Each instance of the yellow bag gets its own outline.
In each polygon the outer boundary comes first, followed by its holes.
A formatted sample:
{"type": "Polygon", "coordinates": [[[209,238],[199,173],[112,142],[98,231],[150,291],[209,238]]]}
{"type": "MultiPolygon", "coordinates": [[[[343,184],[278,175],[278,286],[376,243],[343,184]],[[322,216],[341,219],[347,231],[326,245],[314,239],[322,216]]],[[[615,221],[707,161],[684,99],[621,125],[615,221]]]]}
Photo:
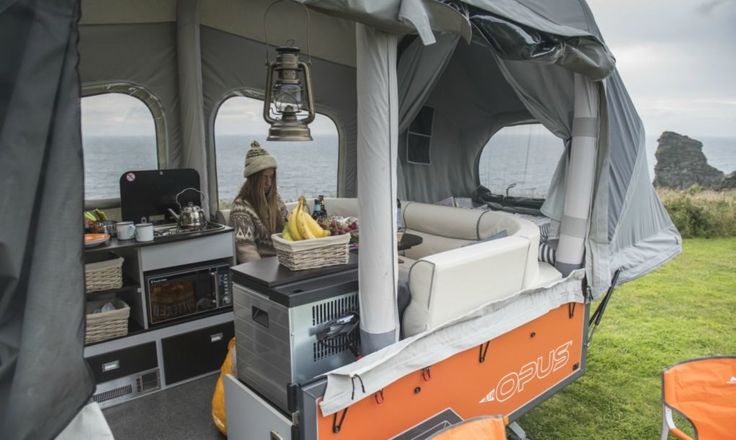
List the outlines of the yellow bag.
{"type": "Polygon", "coordinates": [[[221,367],[220,373],[216,384],[212,399],[212,416],[214,424],[223,435],[227,436],[227,417],[225,404],[224,385],[224,376],[227,374],[234,374],[234,364],[233,360],[236,355],[236,341],[234,336],[228,343],[228,351],[225,359],[221,367]]]}

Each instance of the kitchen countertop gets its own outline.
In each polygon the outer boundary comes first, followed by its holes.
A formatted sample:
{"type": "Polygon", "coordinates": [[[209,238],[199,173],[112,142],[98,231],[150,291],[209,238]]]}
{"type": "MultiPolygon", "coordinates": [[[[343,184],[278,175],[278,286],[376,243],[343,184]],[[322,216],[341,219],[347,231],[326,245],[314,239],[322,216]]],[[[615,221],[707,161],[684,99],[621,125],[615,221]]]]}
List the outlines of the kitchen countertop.
{"type": "Polygon", "coordinates": [[[277,257],[268,257],[252,262],[240,264],[231,268],[232,282],[265,295],[274,301],[287,307],[293,307],[331,297],[337,294],[358,290],[358,253],[350,252],[348,263],[321,268],[293,271],[279,264],[277,257]]]}
{"type": "Polygon", "coordinates": [[[230,226],[215,224],[220,228],[201,231],[196,231],[163,236],[155,237],[153,241],[145,242],[139,242],[134,239],[128,240],[119,240],[113,236],[106,244],[85,248],[85,254],[92,254],[100,252],[107,252],[125,249],[150,246],[208,236],[230,232],[234,229],[230,226]]]}

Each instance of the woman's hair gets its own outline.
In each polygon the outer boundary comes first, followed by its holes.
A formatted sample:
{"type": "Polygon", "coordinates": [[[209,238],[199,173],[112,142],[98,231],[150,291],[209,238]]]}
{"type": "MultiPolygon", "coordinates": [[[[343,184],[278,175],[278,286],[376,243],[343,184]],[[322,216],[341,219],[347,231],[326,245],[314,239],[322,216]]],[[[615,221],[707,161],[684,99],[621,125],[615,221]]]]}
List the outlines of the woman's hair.
{"type": "Polygon", "coordinates": [[[248,177],[238,193],[237,197],[250,203],[264,225],[268,228],[270,233],[278,233],[283,229],[284,223],[279,214],[279,198],[277,188],[276,170],[274,168],[274,173],[271,184],[270,190],[266,193],[263,188],[264,184],[263,173],[264,170],[253,174],[248,177]]]}

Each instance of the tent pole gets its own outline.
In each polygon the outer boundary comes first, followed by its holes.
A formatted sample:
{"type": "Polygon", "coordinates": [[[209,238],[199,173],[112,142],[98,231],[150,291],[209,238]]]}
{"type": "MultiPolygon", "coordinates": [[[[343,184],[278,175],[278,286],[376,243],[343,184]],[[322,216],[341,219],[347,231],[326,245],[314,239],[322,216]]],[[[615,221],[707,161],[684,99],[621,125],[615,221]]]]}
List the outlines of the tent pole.
{"type": "Polygon", "coordinates": [[[359,215],[361,232],[359,279],[361,350],[363,354],[368,354],[398,341],[398,312],[396,302],[398,271],[395,227],[396,223],[396,193],[398,133],[398,101],[396,63],[398,36],[387,34],[359,23],[356,26],[357,70],[357,111],[358,127],[357,146],[359,215]]]}
{"type": "MultiPolygon", "coordinates": [[[[205,144],[203,98],[203,88],[201,66],[201,55],[199,21],[199,0],[177,0],[177,47],[179,98],[179,121],[183,156],[179,166],[196,169],[200,176],[200,188],[208,197],[211,204],[217,200],[208,192],[209,184],[205,144]]],[[[204,211],[209,212],[210,207],[203,206],[204,211]]]]}
{"type": "Polygon", "coordinates": [[[598,140],[599,114],[599,97],[597,85],[588,78],[576,73],[574,79],[575,98],[571,148],[566,183],[564,205],[560,228],[560,237],[556,255],[555,267],[566,277],[572,271],[581,267],[583,258],[593,195],[598,140]]]}

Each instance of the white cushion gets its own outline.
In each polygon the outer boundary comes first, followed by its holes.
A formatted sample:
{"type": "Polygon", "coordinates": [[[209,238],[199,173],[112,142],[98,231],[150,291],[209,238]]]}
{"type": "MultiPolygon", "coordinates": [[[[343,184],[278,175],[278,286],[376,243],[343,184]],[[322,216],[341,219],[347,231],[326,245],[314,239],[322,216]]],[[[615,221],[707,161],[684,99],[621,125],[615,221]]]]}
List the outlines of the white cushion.
{"type": "Polygon", "coordinates": [[[534,285],[528,287],[545,287],[550,285],[554,282],[562,279],[562,274],[551,265],[547,263],[543,262],[538,262],[538,277],[534,285]]]}
{"type": "Polygon", "coordinates": [[[409,282],[412,300],[404,315],[403,323],[403,332],[405,336],[410,336],[434,327],[458,317],[492,300],[503,298],[521,290],[529,243],[527,239],[513,236],[448,251],[422,258],[412,266],[409,275],[409,282]]]}

